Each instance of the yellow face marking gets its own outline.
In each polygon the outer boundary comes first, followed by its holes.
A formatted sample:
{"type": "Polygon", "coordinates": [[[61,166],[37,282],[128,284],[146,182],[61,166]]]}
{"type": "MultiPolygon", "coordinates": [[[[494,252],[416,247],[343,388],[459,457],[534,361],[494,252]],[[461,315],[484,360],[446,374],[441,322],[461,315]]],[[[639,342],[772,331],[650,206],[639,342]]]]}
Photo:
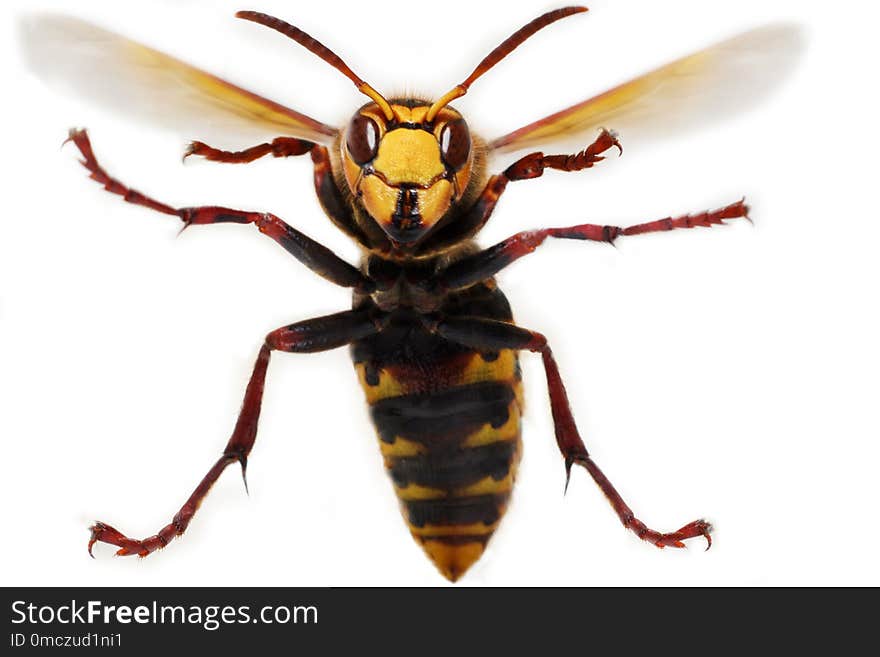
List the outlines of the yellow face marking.
{"type": "Polygon", "coordinates": [[[373,161],[373,167],[384,177],[386,182],[391,185],[405,184],[428,185],[446,171],[441,158],[439,144],[433,135],[421,129],[396,129],[386,134],[380,142],[377,156],[373,161]]]}
{"type": "Polygon", "coordinates": [[[427,114],[428,107],[424,106],[419,106],[410,108],[402,105],[394,105],[393,108],[396,118],[401,122],[420,123],[424,121],[427,114]]]}
{"type": "Polygon", "coordinates": [[[377,175],[365,175],[361,179],[357,189],[367,210],[372,217],[382,223],[389,224],[392,220],[392,215],[396,207],[399,190],[385,184],[377,175]]]}
{"type": "MultiPolygon", "coordinates": [[[[399,190],[386,184],[378,175],[365,175],[357,182],[357,178],[352,182],[357,188],[365,207],[371,216],[381,224],[390,225],[392,221],[392,216],[397,206],[399,190]]],[[[453,195],[453,186],[448,180],[442,179],[428,189],[416,189],[417,202],[422,226],[429,227],[435,224],[443,215],[450,206],[453,195]]]]}
{"type": "MultiPolygon", "coordinates": [[[[376,221],[395,239],[407,242],[419,239],[446,214],[450,208],[465,192],[470,181],[473,152],[469,153],[468,161],[455,172],[447,171],[440,149],[439,140],[446,123],[462,118],[455,110],[444,108],[435,119],[433,133],[418,128],[396,127],[388,131],[390,123],[376,105],[372,104],[359,109],[360,115],[372,118],[379,128],[377,156],[363,168],[352,160],[347,151],[345,139],[340,140],[342,152],[343,173],[350,189],[360,200],[370,216],[376,221]],[[399,220],[396,225],[394,219],[403,185],[413,185],[408,200],[414,204],[419,216],[411,226],[399,220]],[[403,238],[401,231],[408,232],[409,238],[403,238]]],[[[429,106],[409,107],[395,104],[391,106],[395,123],[424,125],[429,106]]]]}
{"type": "Polygon", "coordinates": [[[433,226],[445,213],[451,204],[453,193],[453,185],[447,180],[441,180],[426,190],[417,190],[418,205],[422,219],[422,224],[426,226],[433,226]]]}

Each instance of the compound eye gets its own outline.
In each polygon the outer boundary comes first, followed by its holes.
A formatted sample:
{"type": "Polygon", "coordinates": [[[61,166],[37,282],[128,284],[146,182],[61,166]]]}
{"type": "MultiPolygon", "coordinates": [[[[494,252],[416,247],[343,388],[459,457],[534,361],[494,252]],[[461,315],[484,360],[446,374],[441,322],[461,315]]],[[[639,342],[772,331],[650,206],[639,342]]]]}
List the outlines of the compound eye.
{"type": "Polygon", "coordinates": [[[456,119],[446,124],[441,133],[440,138],[440,146],[442,155],[445,163],[452,169],[457,171],[467,162],[471,146],[471,141],[468,128],[463,119],[456,119]]]}
{"type": "Polygon", "coordinates": [[[346,143],[348,152],[355,163],[362,166],[376,157],[379,138],[379,128],[371,118],[359,114],[352,119],[347,132],[347,139],[346,143]]]}

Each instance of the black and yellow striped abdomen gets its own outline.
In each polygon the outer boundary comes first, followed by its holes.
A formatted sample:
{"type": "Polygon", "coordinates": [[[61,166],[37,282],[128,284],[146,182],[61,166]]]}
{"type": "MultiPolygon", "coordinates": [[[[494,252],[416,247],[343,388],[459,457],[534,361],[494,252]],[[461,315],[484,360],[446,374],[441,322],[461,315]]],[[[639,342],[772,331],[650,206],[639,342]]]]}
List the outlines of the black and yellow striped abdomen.
{"type": "MultiPolygon", "coordinates": [[[[508,505],[521,451],[520,432],[522,397],[517,353],[506,349],[496,353],[478,353],[429,333],[413,315],[402,312],[393,314],[389,327],[380,334],[356,344],[352,353],[377,431],[384,460],[411,532],[444,576],[455,581],[480,557],[508,505]]],[[[457,300],[457,313],[510,320],[510,310],[504,297],[498,290],[483,288],[457,300]]]]}

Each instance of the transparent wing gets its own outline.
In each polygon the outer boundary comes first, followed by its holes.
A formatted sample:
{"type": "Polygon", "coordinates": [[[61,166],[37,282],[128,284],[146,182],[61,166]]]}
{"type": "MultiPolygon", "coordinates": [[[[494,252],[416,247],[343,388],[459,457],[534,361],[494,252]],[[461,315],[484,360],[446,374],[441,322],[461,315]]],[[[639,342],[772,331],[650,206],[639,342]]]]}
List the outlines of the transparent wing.
{"type": "Polygon", "coordinates": [[[597,128],[605,127],[619,131],[624,140],[637,140],[666,135],[741,111],[767,95],[793,68],[803,47],[801,30],[795,25],[770,25],[747,32],[680,59],[596,96],[532,123],[490,142],[489,147],[497,153],[537,147],[545,147],[555,142],[577,139],[589,142],[597,128]]]}
{"type": "Polygon", "coordinates": [[[38,76],[51,85],[122,112],[128,116],[178,131],[187,131],[187,137],[203,139],[215,136],[267,139],[277,136],[293,136],[325,144],[333,143],[337,129],[241,88],[162,53],[86,22],[71,17],[47,14],[26,17],[21,24],[21,41],[27,63],[38,76]]]}

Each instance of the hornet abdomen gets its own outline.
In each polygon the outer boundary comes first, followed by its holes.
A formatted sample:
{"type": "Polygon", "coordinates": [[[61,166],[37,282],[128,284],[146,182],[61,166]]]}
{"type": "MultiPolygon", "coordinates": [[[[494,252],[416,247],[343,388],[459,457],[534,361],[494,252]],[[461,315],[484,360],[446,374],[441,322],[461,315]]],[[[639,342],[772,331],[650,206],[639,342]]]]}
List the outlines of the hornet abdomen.
{"type": "MultiPolygon", "coordinates": [[[[410,310],[393,311],[388,328],[378,335],[356,342],[351,351],[379,438],[382,454],[410,531],[443,575],[454,582],[480,557],[508,505],[521,452],[520,421],[523,405],[518,358],[513,350],[482,354],[431,334],[410,310]]],[[[506,297],[492,285],[482,285],[449,297],[443,313],[512,321],[506,297]]]]}

